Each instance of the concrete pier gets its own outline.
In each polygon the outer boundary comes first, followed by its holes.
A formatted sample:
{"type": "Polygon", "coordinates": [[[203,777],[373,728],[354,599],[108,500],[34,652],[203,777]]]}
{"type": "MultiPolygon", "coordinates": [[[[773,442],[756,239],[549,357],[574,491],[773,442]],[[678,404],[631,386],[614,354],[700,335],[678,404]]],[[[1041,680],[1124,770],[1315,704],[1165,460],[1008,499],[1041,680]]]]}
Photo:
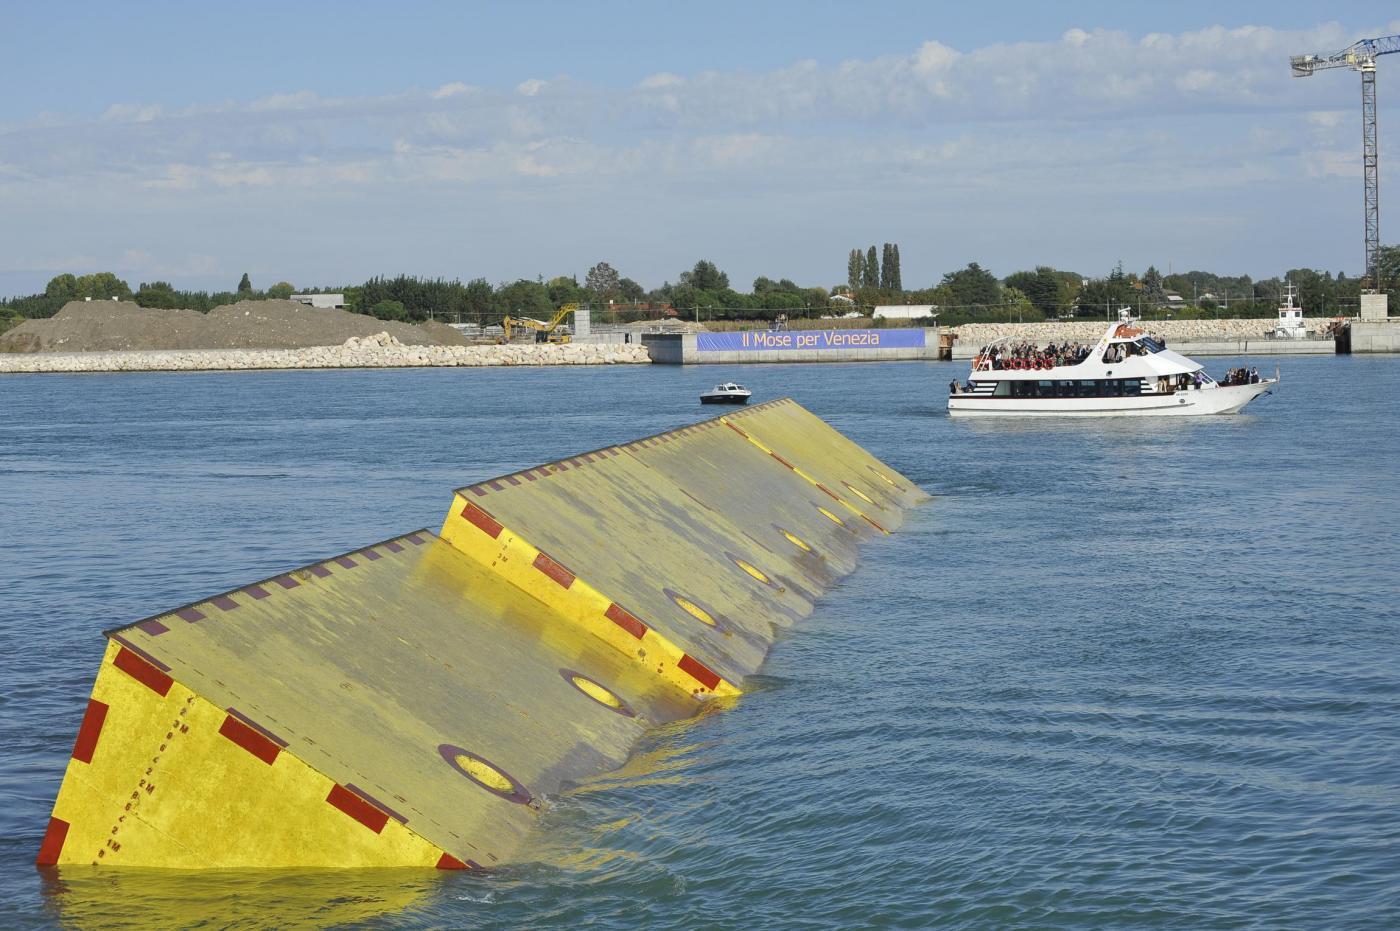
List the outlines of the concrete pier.
{"type": "Polygon", "coordinates": [[[1356,354],[1371,353],[1400,353],[1400,318],[1382,320],[1355,320],[1351,322],[1339,346],[1339,352],[1348,352],[1356,354]]]}

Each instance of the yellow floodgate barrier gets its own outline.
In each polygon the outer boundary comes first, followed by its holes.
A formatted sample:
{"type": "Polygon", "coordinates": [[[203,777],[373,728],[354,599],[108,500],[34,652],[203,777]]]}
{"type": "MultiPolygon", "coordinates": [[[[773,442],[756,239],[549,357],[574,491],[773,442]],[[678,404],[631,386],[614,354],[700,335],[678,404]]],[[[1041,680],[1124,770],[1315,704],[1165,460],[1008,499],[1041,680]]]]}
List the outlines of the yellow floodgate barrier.
{"type": "Polygon", "coordinates": [[[82,864],[180,868],[409,866],[478,870],[505,861],[520,847],[550,794],[621,764],[647,727],[692,715],[707,698],[737,695],[779,631],[810,613],[815,599],[854,567],[858,542],[896,530],[903,510],[928,497],[917,486],[788,399],[459,489],[440,533],[422,530],[320,562],[112,631],[38,857],[40,866],[82,864]]]}

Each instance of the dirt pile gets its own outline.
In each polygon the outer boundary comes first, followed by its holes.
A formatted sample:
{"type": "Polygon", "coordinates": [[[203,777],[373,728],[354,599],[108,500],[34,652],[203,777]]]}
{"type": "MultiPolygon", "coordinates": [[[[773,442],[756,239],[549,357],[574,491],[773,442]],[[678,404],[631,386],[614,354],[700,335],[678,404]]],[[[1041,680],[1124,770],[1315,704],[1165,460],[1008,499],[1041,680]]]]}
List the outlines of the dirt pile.
{"type": "Polygon", "coordinates": [[[0,352],[74,352],[156,350],[291,349],[340,345],[352,337],[367,337],[384,332],[408,346],[459,346],[468,344],[458,332],[442,323],[413,324],[390,322],[337,309],[315,308],[287,300],[246,301],[218,307],[206,315],[195,311],[143,308],[131,302],[100,301],[67,303],[53,318],[28,321],[0,335],[0,352]]]}

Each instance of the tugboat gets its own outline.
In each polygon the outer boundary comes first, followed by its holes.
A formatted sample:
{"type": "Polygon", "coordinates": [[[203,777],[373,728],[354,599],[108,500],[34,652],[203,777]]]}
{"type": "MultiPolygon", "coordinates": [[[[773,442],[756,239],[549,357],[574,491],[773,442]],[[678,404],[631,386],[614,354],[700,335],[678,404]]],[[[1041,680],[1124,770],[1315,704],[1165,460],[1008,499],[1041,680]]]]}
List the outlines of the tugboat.
{"type": "Polygon", "coordinates": [[[1234,369],[1222,383],[1210,377],[1200,364],[1168,349],[1127,320],[1109,325],[1101,339],[1094,346],[1064,345],[1045,348],[1008,338],[989,344],[974,360],[967,384],[951,383],[948,401],[949,416],[1182,416],[1237,413],[1253,399],[1271,392],[1280,378],[1261,378],[1256,370],[1234,369]]]}
{"type": "Polygon", "coordinates": [[[732,383],[720,383],[700,396],[701,404],[721,404],[742,405],[747,404],[752,394],[749,390],[740,385],[732,383]]]}

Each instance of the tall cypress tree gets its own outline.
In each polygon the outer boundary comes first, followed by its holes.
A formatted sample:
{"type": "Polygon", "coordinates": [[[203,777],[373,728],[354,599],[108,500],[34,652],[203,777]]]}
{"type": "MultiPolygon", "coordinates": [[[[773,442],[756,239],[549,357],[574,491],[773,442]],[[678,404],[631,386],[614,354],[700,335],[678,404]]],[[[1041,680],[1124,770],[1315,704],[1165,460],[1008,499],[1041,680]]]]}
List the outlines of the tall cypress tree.
{"type": "Polygon", "coordinates": [[[893,263],[893,269],[891,275],[891,283],[890,287],[897,292],[903,292],[901,274],[899,248],[897,243],[892,245],[891,252],[893,263]]]}
{"type": "Polygon", "coordinates": [[[875,247],[872,243],[867,252],[863,272],[863,282],[866,287],[879,287],[879,280],[880,268],[875,247]]]}
{"type": "Polygon", "coordinates": [[[882,258],[880,282],[881,289],[892,290],[894,286],[895,263],[892,244],[884,243],[882,249],[882,258]]]}
{"type": "Polygon", "coordinates": [[[862,286],[864,279],[864,256],[860,248],[853,248],[850,253],[848,259],[848,285],[854,291],[862,286]]]}

